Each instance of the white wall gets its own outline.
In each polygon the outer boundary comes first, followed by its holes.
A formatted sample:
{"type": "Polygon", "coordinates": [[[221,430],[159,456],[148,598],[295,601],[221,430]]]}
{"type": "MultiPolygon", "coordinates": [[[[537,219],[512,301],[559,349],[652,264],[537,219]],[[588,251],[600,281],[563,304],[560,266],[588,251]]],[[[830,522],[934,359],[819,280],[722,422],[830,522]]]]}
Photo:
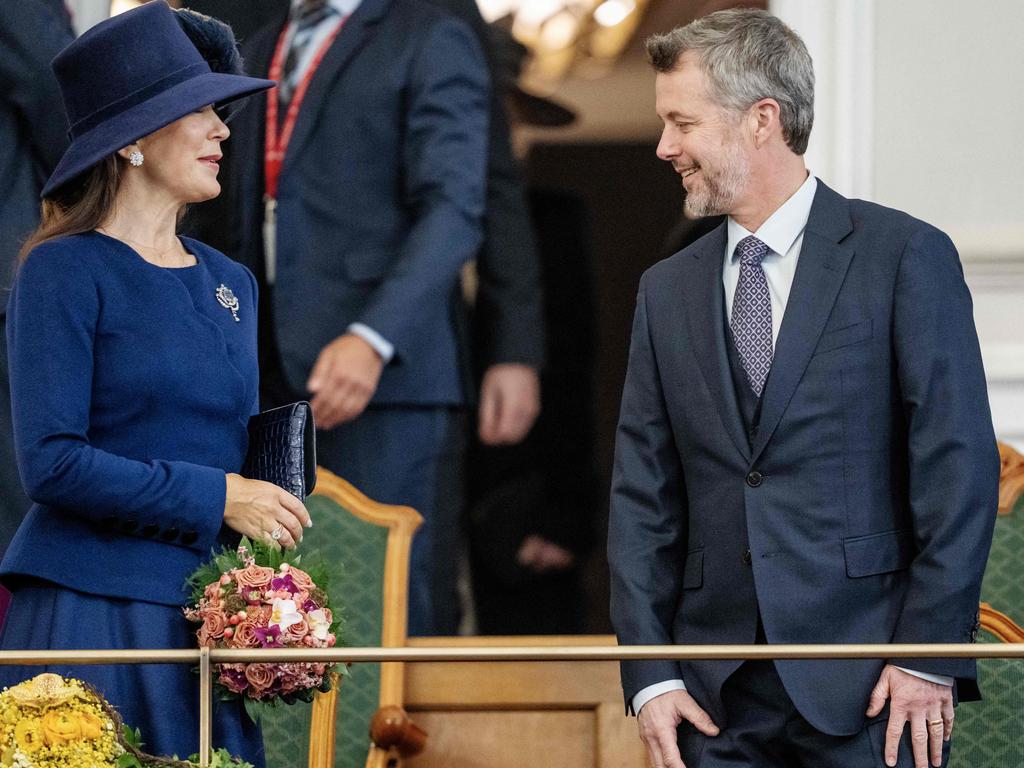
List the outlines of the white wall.
{"type": "Polygon", "coordinates": [[[989,380],[994,419],[999,437],[1024,445],[1024,149],[1020,128],[1024,123],[1024,46],[1019,38],[1024,25],[1024,4],[1018,0],[986,0],[982,3],[965,3],[960,0],[904,0],[876,3],[875,126],[874,181],[877,201],[906,209],[947,231],[959,248],[975,301],[975,313],[989,380]]]}
{"type": "Polygon", "coordinates": [[[816,125],[808,158],[812,168],[842,192],[905,210],[947,231],[957,244],[972,291],[997,436],[1024,448],[1024,149],[1020,127],[1024,122],[1024,48],[1019,37],[1024,25],[1024,3],[1019,0],[986,0],[982,3],[942,0],[773,0],[770,7],[804,36],[815,62],[818,84],[816,125]]]}

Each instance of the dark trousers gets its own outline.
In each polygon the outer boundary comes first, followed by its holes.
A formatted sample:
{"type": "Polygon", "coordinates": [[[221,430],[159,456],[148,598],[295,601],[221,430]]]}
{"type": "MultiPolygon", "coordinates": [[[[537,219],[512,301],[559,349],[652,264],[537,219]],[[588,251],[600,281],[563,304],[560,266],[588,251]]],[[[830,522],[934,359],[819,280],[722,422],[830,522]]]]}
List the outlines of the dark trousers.
{"type": "Polygon", "coordinates": [[[13,430],[7,356],[6,323],[5,317],[0,316],[0,556],[1,558],[18,527],[28,511],[31,504],[23,489],[15,458],[13,430]]]}
{"type": "MultiPolygon", "coordinates": [[[[747,661],[723,685],[721,694],[727,720],[718,737],[706,737],[686,722],[679,729],[679,742],[681,754],[687,768],[885,768],[884,753],[885,732],[888,720],[888,708],[878,717],[868,721],[865,728],[852,736],[831,736],[816,730],[798,712],[789,697],[771,661],[747,661]]],[[[914,764],[908,726],[904,733],[898,749],[898,768],[912,768],[914,764]]],[[[943,766],[947,765],[949,757],[949,742],[943,747],[943,766]]]]}

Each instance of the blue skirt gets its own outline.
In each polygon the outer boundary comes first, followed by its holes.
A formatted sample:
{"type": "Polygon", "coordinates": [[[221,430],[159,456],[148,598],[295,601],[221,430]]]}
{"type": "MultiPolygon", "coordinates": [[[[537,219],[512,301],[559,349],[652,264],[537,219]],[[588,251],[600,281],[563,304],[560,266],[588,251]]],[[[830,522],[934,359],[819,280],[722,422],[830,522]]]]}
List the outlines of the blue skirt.
{"type": "MultiPolygon", "coordinates": [[[[112,649],[193,648],[196,642],[192,627],[177,607],[89,595],[43,581],[33,580],[13,585],[13,597],[0,638],[1,650],[112,649]]],[[[198,751],[199,676],[189,664],[153,664],[149,665],[106,665],[0,666],[0,684],[8,687],[46,671],[85,680],[95,686],[119,711],[125,723],[141,731],[145,750],[150,754],[188,756],[198,751]]],[[[240,701],[222,702],[214,698],[212,743],[263,768],[264,753],[260,729],[249,720],[240,701]]]]}

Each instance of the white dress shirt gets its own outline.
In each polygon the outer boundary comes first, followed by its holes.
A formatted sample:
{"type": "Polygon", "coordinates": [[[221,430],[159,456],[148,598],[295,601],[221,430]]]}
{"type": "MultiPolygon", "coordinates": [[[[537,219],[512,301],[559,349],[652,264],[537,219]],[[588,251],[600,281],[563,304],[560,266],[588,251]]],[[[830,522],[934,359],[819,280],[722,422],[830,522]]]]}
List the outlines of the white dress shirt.
{"type": "MultiPolygon", "coordinates": [[[[330,36],[336,32],[345,19],[359,7],[361,0],[328,0],[328,4],[338,12],[327,16],[316,28],[309,41],[300,54],[297,65],[291,74],[289,81],[292,94],[306,74],[314,58],[330,36]]],[[[386,365],[395,355],[393,345],[373,329],[361,323],[352,323],[347,327],[347,331],[362,338],[379,354],[386,365]]],[[[294,22],[290,22],[286,30],[283,50],[288,51],[296,30],[294,22]]],[[[292,4],[293,10],[300,4],[301,0],[293,0],[292,4]]]]}
{"type": "MultiPolygon", "coordinates": [[[[735,253],[737,244],[747,236],[754,235],[770,248],[761,263],[768,285],[771,303],[773,351],[777,345],[779,332],[796,271],[806,226],[817,187],[817,179],[811,174],[792,196],[775,211],[753,234],[729,216],[727,222],[727,241],[724,255],[723,284],[727,316],[731,318],[734,298],[740,273],[740,259],[735,253]]],[[[687,690],[682,679],[672,679],[645,687],[632,697],[633,711],[638,714],[644,705],[655,697],[673,690],[687,690]]],[[[924,673],[898,667],[906,672],[934,683],[952,685],[953,679],[947,676],[924,673]]]]}

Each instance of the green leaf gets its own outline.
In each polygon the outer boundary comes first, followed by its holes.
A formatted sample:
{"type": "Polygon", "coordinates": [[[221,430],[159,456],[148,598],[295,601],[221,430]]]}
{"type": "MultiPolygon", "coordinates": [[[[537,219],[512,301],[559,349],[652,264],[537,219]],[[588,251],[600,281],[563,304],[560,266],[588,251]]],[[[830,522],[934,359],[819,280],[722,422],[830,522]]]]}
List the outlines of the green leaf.
{"type": "Polygon", "coordinates": [[[248,697],[244,697],[243,700],[246,712],[252,722],[256,724],[260,724],[264,708],[259,701],[248,697]]]}
{"type": "Polygon", "coordinates": [[[142,750],[143,745],[139,729],[133,729],[126,724],[122,724],[122,738],[124,743],[136,749],[142,750]]]}

